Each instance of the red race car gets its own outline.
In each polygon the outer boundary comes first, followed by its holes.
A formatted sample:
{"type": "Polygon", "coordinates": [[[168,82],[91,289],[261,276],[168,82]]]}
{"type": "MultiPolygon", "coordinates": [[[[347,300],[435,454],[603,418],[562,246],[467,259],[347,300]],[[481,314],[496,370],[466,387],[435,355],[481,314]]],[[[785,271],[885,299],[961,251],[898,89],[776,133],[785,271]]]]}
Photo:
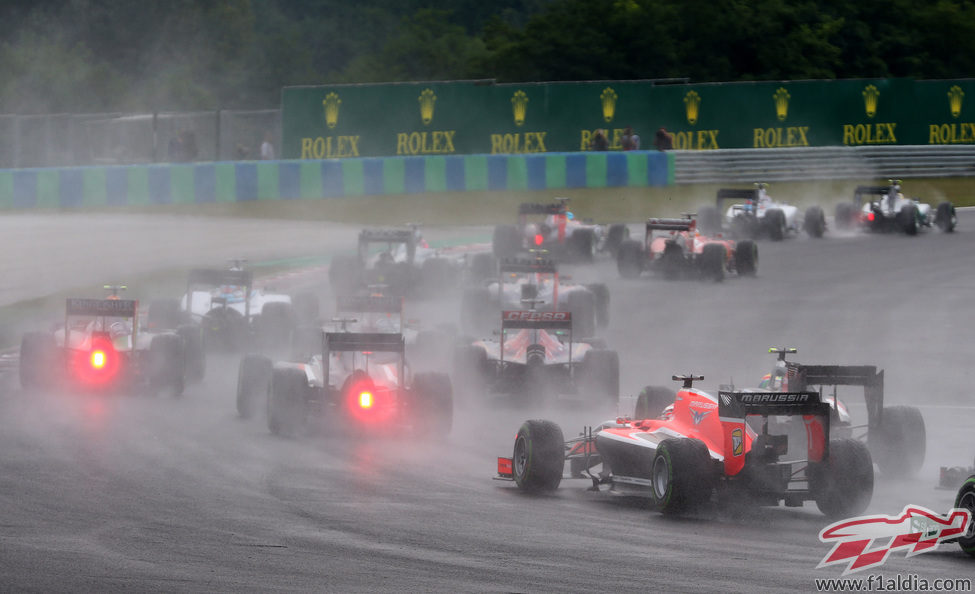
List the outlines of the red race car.
{"type": "MultiPolygon", "coordinates": [[[[569,459],[573,475],[591,478],[595,491],[604,485],[619,493],[649,497],[664,514],[693,511],[717,496],[723,498],[737,498],[763,505],[803,506],[804,501],[814,500],[821,511],[829,516],[848,517],[864,511],[872,496],[874,475],[870,452],[863,443],[852,439],[829,439],[830,406],[815,392],[783,392],[718,390],[717,397],[692,386],[701,376],[673,376],[684,383],[674,399],[658,418],[620,418],[586,430],[582,436],[565,442],[560,427],[549,421],[532,420],[524,422],[516,436],[512,458],[498,458],[498,479],[513,481],[525,491],[550,491],[557,488],[562,480],[565,461],[569,459]],[[807,438],[805,459],[785,459],[790,435],[770,433],[770,417],[785,418],[804,425],[807,438]],[[592,470],[602,465],[597,475],[592,470]]],[[[648,410],[654,407],[638,402],[637,409],[648,410]]]]}

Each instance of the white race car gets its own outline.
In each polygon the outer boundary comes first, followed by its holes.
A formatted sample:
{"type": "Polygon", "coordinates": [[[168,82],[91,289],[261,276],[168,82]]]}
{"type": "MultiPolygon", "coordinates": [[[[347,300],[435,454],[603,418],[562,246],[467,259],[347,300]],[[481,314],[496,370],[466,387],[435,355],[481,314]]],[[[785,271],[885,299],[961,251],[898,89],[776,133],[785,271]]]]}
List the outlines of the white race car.
{"type": "Polygon", "coordinates": [[[826,229],[825,215],[820,206],[810,206],[802,217],[798,207],[774,200],[768,193],[768,184],[758,182],[753,190],[737,189],[719,189],[717,195],[717,208],[705,207],[698,211],[698,223],[704,233],[713,234],[725,228],[731,231],[735,237],[753,239],[759,237],[767,237],[773,240],[781,240],[789,234],[797,234],[803,229],[810,237],[821,238],[826,229]],[[742,200],[728,207],[723,216],[723,225],[719,213],[725,200],[742,200]]]}
{"type": "Polygon", "coordinates": [[[837,205],[835,215],[838,228],[850,228],[857,224],[864,229],[881,232],[900,231],[908,235],[916,235],[919,229],[929,228],[933,225],[945,232],[953,232],[957,223],[956,209],[950,201],[942,201],[936,208],[915,198],[905,197],[901,190],[901,181],[892,179],[887,186],[857,186],[853,203],[843,202],[837,205]]]}

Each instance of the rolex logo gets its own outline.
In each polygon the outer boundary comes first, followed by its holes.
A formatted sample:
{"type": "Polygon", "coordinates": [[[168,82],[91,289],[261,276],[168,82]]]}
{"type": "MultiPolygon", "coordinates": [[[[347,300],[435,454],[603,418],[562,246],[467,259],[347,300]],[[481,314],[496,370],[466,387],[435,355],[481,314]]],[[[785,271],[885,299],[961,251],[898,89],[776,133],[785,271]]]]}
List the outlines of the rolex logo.
{"type": "Polygon", "coordinates": [[[424,125],[430,124],[433,118],[436,99],[436,96],[431,89],[424,89],[421,93],[418,98],[420,109],[421,118],[424,125]]]}
{"type": "Polygon", "coordinates": [[[326,96],[322,103],[324,108],[325,120],[328,128],[333,129],[337,124],[341,100],[336,93],[330,91],[326,96]]]}
{"type": "Polygon", "coordinates": [[[949,89],[947,94],[949,99],[950,110],[953,117],[957,118],[960,114],[962,106],[962,101],[965,94],[959,86],[955,85],[949,89]]]}
{"type": "Polygon", "coordinates": [[[618,97],[617,93],[611,88],[608,87],[603,90],[600,96],[602,108],[602,111],[604,119],[607,123],[612,121],[614,116],[616,102],[618,97]]]}
{"type": "Polygon", "coordinates": [[[513,115],[516,126],[521,126],[524,124],[526,116],[527,106],[529,99],[524,91],[519,90],[514,93],[511,99],[513,110],[513,115]]]}
{"type": "Polygon", "coordinates": [[[697,92],[692,90],[687,93],[684,98],[685,107],[687,120],[689,124],[693,125],[697,123],[701,98],[697,92]]]}
{"type": "Polygon", "coordinates": [[[868,85],[862,92],[865,104],[866,115],[871,118],[876,114],[879,95],[880,94],[877,88],[873,85],[868,85]]]}
{"type": "Polygon", "coordinates": [[[791,97],[787,90],[784,88],[780,87],[773,96],[777,116],[780,121],[784,121],[786,119],[788,112],[789,101],[791,97]]]}

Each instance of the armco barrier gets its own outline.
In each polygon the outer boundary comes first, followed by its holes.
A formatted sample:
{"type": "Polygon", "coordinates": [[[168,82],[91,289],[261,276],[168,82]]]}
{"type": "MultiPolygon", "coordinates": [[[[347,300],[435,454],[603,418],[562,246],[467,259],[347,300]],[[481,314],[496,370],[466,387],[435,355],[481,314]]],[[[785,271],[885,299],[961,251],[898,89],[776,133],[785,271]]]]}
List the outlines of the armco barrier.
{"type": "Polygon", "coordinates": [[[0,208],[61,208],[238,202],[258,200],[339,198],[352,196],[436,192],[546,190],[630,186],[662,186],[674,184],[674,154],[635,150],[631,152],[551,153],[532,155],[481,155],[373,158],[309,161],[229,162],[127,166],[0,170],[0,208]]]}

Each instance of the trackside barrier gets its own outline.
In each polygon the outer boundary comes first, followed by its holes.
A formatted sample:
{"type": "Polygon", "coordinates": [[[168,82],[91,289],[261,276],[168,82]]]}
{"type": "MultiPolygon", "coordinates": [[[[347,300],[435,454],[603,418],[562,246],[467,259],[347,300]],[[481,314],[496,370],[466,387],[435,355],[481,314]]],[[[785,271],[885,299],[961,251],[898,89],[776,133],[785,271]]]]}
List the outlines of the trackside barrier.
{"type": "Polygon", "coordinates": [[[384,157],[353,159],[225,162],[0,170],[0,209],[101,207],[220,203],[265,200],[313,199],[437,192],[549,190],[578,188],[667,186],[674,184],[674,154],[649,151],[585,153],[549,153],[529,155],[491,155],[384,157]]]}

